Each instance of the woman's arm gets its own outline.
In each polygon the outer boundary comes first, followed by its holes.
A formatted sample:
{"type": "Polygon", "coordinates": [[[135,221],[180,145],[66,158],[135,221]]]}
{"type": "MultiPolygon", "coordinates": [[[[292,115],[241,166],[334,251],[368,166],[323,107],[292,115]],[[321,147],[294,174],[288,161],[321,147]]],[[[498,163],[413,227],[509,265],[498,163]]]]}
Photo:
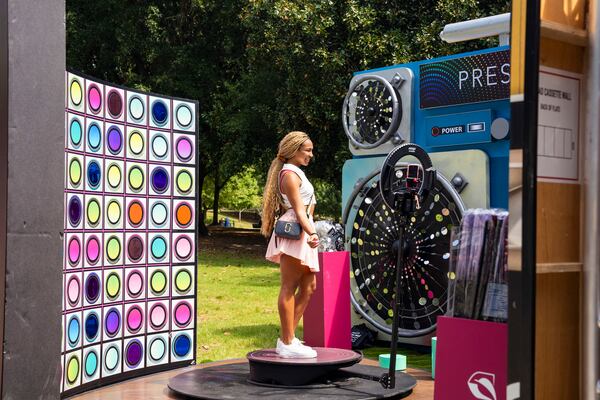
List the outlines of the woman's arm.
{"type": "MultiPolygon", "coordinates": [[[[295,173],[287,173],[282,177],[281,186],[282,193],[285,193],[292,207],[303,230],[309,235],[315,233],[315,228],[309,220],[306,214],[307,208],[303,203],[300,194],[301,178],[295,173]]],[[[317,245],[318,243],[318,237],[317,239],[317,245]]]]}

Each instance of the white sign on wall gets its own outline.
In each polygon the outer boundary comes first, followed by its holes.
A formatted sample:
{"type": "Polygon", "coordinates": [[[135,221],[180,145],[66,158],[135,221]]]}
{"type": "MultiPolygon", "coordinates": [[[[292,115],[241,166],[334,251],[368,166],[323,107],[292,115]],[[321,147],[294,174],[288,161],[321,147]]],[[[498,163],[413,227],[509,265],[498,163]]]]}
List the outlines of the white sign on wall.
{"type": "Polygon", "coordinates": [[[580,117],[579,113],[580,103],[580,92],[581,76],[570,72],[541,66],[539,77],[538,106],[538,156],[537,160],[538,170],[538,180],[566,183],[577,183],[579,179],[579,137],[580,117]]]}

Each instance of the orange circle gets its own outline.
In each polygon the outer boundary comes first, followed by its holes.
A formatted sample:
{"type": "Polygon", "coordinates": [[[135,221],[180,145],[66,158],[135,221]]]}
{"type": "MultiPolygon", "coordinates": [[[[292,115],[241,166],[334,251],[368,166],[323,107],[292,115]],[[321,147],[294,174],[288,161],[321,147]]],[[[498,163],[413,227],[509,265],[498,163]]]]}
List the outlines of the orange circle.
{"type": "Polygon", "coordinates": [[[136,226],[140,224],[142,222],[144,213],[142,205],[139,202],[135,201],[129,205],[128,214],[129,220],[132,225],[136,226]]]}
{"type": "Polygon", "coordinates": [[[177,207],[176,214],[176,218],[179,225],[183,226],[187,226],[191,221],[192,216],[192,212],[190,206],[184,203],[182,203],[177,207]]]}

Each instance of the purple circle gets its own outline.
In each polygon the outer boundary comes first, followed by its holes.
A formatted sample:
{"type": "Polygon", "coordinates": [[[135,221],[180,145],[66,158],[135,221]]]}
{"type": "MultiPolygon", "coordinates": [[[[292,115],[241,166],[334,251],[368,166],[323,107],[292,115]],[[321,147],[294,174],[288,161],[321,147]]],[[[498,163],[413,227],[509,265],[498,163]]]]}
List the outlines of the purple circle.
{"type": "Polygon", "coordinates": [[[69,220],[72,226],[78,225],[81,220],[82,216],[82,207],[81,200],[76,196],[72,196],[69,202],[68,210],[69,220]]]}
{"type": "Polygon", "coordinates": [[[156,167],[152,173],[151,178],[151,183],[154,190],[158,193],[164,193],[168,189],[169,185],[169,177],[168,173],[165,169],[161,167],[156,167]]]}
{"type": "Polygon", "coordinates": [[[105,327],[107,335],[112,337],[118,332],[120,325],[120,316],[118,311],[114,307],[107,312],[105,319],[105,327]]]}
{"type": "Polygon", "coordinates": [[[122,136],[121,132],[119,128],[115,126],[110,126],[107,136],[108,147],[110,152],[113,154],[117,154],[121,151],[123,143],[122,136]]]}
{"type": "Polygon", "coordinates": [[[138,365],[142,358],[143,353],[143,349],[141,343],[137,340],[133,340],[126,346],[126,361],[129,367],[132,368],[138,365]]]}
{"type": "Polygon", "coordinates": [[[91,274],[86,278],[85,285],[85,292],[86,298],[89,303],[93,303],[98,299],[100,292],[100,280],[97,274],[91,274]]]}
{"type": "Polygon", "coordinates": [[[187,161],[191,159],[192,155],[192,145],[191,141],[187,138],[186,137],[182,137],[178,139],[176,146],[177,154],[180,159],[184,161],[187,161]]]}

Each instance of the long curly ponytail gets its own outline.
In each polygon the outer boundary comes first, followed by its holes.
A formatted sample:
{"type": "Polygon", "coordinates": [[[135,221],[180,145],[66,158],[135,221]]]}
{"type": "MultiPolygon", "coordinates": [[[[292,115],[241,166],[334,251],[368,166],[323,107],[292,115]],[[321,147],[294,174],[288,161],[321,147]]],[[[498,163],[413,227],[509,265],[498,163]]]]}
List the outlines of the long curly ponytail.
{"type": "Polygon", "coordinates": [[[299,131],[292,131],[285,136],[280,142],[278,148],[278,153],[271,163],[267,176],[266,182],[263,194],[261,234],[268,238],[271,234],[274,226],[276,213],[279,211],[282,203],[281,193],[278,189],[278,184],[279,174],[285,162],[293,157],[303,144],[309,137],[306,133],[299,131]]]}

